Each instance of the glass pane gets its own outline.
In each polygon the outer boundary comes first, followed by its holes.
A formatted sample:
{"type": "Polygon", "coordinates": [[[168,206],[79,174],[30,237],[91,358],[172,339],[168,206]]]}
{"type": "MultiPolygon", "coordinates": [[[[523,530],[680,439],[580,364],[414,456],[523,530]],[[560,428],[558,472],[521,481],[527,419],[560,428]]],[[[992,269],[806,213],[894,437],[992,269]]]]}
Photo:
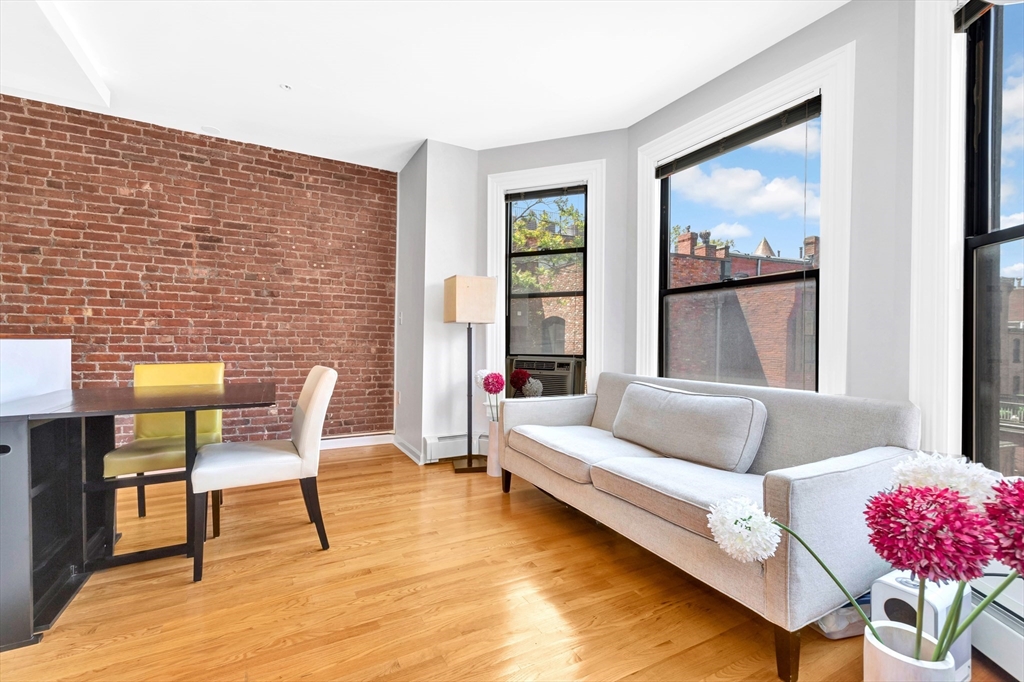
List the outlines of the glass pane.
{"type": "Polygon", "coordinates": [[[512,253],[560,249],[570,247],[583,247],[585,236],[585,219],[586,203],[584,194],[576,194],[568,196],[516,201],[511,202],[512,238],[512,253]]]}
{"type": "Polygon", "coordinates": [[[578,253],[554,255],[514,257],[510,259],[512,293],[563,292],[583,291],[583,253],[578,253]]]}
{"type": "Polygon", "coordinates": [[[807,280],[670,295],[664,298],[664,376],[708,381],[812,390],[816,390],[816,280],[807,280]]]}
{"type": "Polygon", "coordinates": [[[1003,46],[1002,55],[1002,71],[998,79],[1002,87],[1001,98],[1001,110],[995,114],[1001,116],[999,153],[1000,159],[995,171],[999,180],[999,228],[1003,229],[1024,224],[1024,4],[1014,4],[1002,7],[1003,24],[1002,29],[1003,46]]]}
{"type": "Polygon", "coordinates": [[[514,355],[583,355],[584,299],[581,295],[568,297],[516,298],[510,300],[509,313],[509,354],[514,355]]]}
{"type": "Polygon", "coordinates": [[[674,174],[670,177],[669,287],[674,288],[779,272],[796,271],[817,267],[820,255],[820,117],[674,174]]]}
{"type": "Polygon", "coordinates": [[[1021,346],[1024,341],[1024,289],[1021,278],[1024,274],[1024,239],[978,248],[975,257],[976,296],[975,309],[976,334],[975,421],[977,445],[975,460],[1006,475],[1024,475],[1024,396],[1021,392],[1024,369],[1021,346]]]}

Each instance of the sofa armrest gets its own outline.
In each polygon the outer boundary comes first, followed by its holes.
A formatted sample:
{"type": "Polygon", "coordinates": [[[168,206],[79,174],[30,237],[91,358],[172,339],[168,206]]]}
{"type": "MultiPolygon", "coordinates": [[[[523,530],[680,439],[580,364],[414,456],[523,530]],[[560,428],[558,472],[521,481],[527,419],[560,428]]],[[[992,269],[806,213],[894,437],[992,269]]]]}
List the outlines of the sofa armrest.
{"type": "MultiPolygon", "coordinates": [[[[914,454],[909,450],[897,447],[877,447],[859,452],[769,472],[764,479],[764,506],[767,513],[799,534],[839,578],[854,597],[868,590],[875,579],[890,571],[891,567],[877,555],[869,544],[864,514],[868,498],[891,486],[892,470],[897,463],[914,454]]],[[[784,531],[776,554],[766,562],[766,615],[770,621],[793,632],[844,603],[846,599],[809,553],[784,531]]]]}
{"type": "Polygon", "coordinates": [[[499,422],[504,444],[507,445],[508,434],[511,429],[523,425],[537,425],[548,426],[591,425],[597,402],[597,394],[584,394],[586,395],[513,399],[503,401],[500,405],[499,414],[499,422]]]}

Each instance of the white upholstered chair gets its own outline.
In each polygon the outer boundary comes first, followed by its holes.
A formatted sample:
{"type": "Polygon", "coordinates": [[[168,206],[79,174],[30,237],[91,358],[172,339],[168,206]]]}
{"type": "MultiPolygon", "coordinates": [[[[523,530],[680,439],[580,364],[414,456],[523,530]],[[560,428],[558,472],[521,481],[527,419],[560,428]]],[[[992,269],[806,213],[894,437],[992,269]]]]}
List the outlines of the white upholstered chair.
{"type": "Polygon", "coordinates": [[[206,522],[207,493],[211,491],[299,479],[309,521],[315,525],[324,551],[329,547],[319,503],[316,481],[319,463],[321,434],[328,407],[338,376],[334,369],[315,365],[307,377],[294,410],[290,440],[235,442],[217,443],[200,447],[192,473],[194,500],[194,581],[201,581],[206,522]]]}

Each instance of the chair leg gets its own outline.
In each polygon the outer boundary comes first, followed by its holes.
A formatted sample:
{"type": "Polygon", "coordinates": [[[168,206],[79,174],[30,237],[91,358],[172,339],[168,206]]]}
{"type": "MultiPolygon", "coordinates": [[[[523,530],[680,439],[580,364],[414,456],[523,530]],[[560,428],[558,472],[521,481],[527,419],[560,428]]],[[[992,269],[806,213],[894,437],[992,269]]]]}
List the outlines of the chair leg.
{"type": "Polygon", "coordinates": [[[506,470],[502,469],[502,489],[503,493],[509,493],[511,484],[511,472],[506,470]]]}
{"type": "Polygon", "coordinates": [[[778,677],[785,682],[797,682],[799,674],[800,631],[791,632],[776,625],[774,629],[777,669],[778,677]]]}
{"type": "Polygon", "coordinates": [[[212,508],[213,514],[213,537],[217,539],[220,535],[220,512],[222,491],[217,490],[213,492],[212,508]]]}
{"type": "Polygon", "coordinates": [[[316,526],[321,545],[323,550],[327,550],[329,546],[319,501],[316,480],[316,476],[300,479],[300,484],[302,488],[308,516],[316,526]]]}
{"type": "Polygon", "coordinates": [[[194,575],[193,578],[194,582],[198,582],[202,580],[203,561],[203,555],[206,527],[206,515],[208,500],[208,492],[194,494],[193,506],[194,512],[193,554],[194,564],[193,571],[194,575]]]}
{"type": "Polygon", "coordinates": [[[303,482],[307,479],[299,479],[301,490],[309,521],[309,523],[314,523],[314,518],[310,506],[310,501],[308,491],[308,486],[303,482]]]}
{"type": "MultiPolygon", "coordinates": [[[[146,509],[145,486],[141,485],[137,486],[138,516],[141,518],[146,517],[146,509]]],[[[144,472],[139,472],[136,476],[145,476],[144,472]]]]}

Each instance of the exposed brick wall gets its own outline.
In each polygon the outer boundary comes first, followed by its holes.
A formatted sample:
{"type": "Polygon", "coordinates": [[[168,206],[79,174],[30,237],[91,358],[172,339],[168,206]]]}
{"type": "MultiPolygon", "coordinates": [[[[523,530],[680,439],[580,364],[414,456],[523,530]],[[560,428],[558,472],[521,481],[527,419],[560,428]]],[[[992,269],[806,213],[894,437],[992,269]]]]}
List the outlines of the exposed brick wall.
{"type": "MultiPolygon", "coordinates": [[[[134,362],[225,361],[227,381],[275,380],[279,408],[225,412],[226,439],[280,437],[289,431],[292,409],[307,372],[315,363],[336,367],[340,376],[324,429],[325,436],[392,430],[393,422],[393,374],[397,177],[395,173],[200,135],[28,100],[0,95],[0,309],[3,334],[72,338],[74,386],[130,384],[134,362]]],[[[128,435],[121,420],[121,440],[128,435]]]]}

